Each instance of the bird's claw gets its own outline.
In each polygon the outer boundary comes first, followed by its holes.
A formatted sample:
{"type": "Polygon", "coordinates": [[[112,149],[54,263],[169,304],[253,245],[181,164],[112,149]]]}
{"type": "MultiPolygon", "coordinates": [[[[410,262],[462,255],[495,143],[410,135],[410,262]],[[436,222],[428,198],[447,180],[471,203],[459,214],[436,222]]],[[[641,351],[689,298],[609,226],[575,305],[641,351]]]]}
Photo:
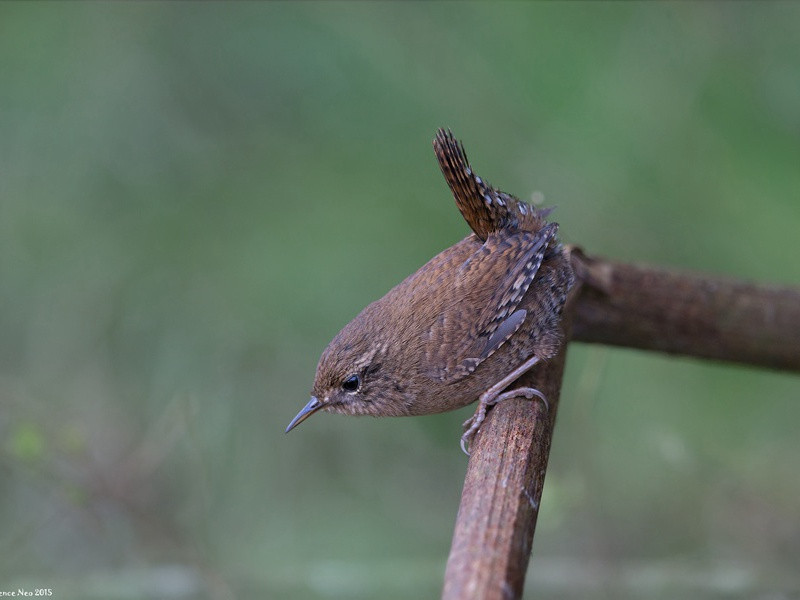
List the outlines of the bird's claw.
{"type": "Polygon", "coordinates": [[[477,410],[475,415],[463,423],[464,432],[461,437],[460,446],[463,452],[468,456],[470,455],[469,448],[473,439],[485,416],[485,410],[483,415],[478,419],[478,413],[477,410]]]}
{"type": "Polygon", "coordinates": [[[507,397],[523,397],[530,400],[537,398],[542,401],[546,412],[549,413],[550,408],[549,403],[545,395],[540,391],[534,388],[526,387],[522,387],[500,395],[495,402],[499,402],[507,397]]]}
{"type": "Polygon", "coordinates": [[[514,397],[523,397],[530,400],[536,398],[542,401],[545,411],[549,413],[549,404],[544,394],[535,388],[526,387],[522,387],[502,393],[493,398],[482,397],[476,410],[473,416],[466,420],[463,424],[464,432],[461,437],[460,446],[463,452],[468,456],[470,455],[469,448],[474,437],[481,425],[485,419],[488,408],[504,400],[514,397]]]}
{"type": "Polygon", "coordinates": [[[466,434],[463,434],[460,441],[460,446],[463,453],[464,453],[468,456],[470,456],[469,446],[469,442],[466,438],[466,434]]]}

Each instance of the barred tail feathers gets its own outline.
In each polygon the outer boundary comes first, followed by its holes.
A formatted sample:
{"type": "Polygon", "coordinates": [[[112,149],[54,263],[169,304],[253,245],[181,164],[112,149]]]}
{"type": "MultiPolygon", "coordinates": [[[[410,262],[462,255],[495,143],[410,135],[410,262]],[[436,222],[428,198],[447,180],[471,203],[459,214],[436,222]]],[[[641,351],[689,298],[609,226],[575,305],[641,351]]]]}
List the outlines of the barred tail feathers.
{"type": "Polygon", "coordinates": [[[439,129],[433,142],[435,152],[443,174],[454,196],[456,204],[469,226],[480,239],[485,241],[489,234],[503,229],[521,231],[538,232],[545,224],[545,218],[550,209],[537,209],[513,196],[494,188],[487,182],[473,172],[462,145],[449,130],[439,129]]]}

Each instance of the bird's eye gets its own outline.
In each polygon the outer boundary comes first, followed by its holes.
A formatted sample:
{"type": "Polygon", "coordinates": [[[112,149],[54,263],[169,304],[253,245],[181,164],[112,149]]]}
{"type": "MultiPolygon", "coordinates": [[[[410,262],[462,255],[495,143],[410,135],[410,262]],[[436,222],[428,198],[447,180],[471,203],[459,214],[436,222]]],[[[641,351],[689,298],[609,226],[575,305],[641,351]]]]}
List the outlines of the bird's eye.
{"type": "Polygon", "coordinates": [[[353,392],[357,391],[360,386],[361,381],[358,375],[350,375],[342,384],[342,389],[348,392],[353,392]]]}

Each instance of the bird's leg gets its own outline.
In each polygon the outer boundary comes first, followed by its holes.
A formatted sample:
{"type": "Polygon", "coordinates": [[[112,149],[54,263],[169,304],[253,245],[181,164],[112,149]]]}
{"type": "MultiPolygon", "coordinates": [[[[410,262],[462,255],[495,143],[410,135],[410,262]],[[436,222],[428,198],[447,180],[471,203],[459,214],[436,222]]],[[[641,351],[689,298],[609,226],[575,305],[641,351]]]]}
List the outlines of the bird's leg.
{"type": "Polygon", "coordinates": [[[475,434],[484,420],[488,408],[503,400],[514,397],[524,397],[528,399],[538,398],[543,401],[546,410],[549,411],[549,405],[545,396],[538,389],[527,387],[521,387],[501,393],[505,388],[529,370],[539,362],[539,358],[534,356],[526,361],[490,388],[480,396],[478,406],[473,416],[462,424],[465,430],[461,438],[461,447],[465,454],[469,455],[469,446],[475,434]]]}

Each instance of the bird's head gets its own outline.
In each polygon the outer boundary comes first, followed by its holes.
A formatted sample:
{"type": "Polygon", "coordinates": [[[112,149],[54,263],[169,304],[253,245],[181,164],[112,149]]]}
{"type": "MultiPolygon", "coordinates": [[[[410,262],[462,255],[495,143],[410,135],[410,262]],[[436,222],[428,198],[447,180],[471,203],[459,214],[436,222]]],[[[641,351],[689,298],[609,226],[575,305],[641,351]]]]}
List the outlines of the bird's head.
{"type": "Polygon", "coordinates": [[[338,334],[323,352],[318,364],[311,399],[290,423],[286,430],[288,432],[307,418],[320,410],[351,415],[394,416],[408,415],[413,398],[409,393],[407,383],[394,357],[396,351],[381,330],[363,326],[371,320],[360,315],[338,334]]]}

